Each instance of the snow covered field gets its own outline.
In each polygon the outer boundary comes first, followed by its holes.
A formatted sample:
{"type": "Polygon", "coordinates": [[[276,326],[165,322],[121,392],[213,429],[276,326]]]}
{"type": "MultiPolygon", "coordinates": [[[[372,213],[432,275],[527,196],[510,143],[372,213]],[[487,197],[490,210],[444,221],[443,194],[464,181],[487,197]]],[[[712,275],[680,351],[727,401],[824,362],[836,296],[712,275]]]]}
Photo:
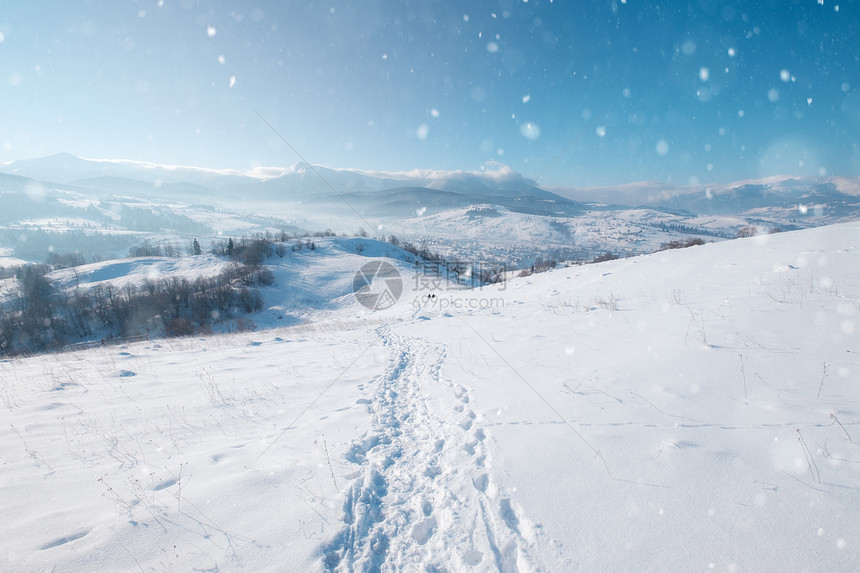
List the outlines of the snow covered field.
{"type": "Polygon", "coordinates": [[[860,558],[860,222],[764,236],[549,272],[474,291],[436,290],[417,311],[412,293],[381,315],[344,303],[309,325],[232,335],[167,340],[0,361],[0,467],[0,569],[14,571],[556,571],[585,570],[851,571],[860,558]]]}

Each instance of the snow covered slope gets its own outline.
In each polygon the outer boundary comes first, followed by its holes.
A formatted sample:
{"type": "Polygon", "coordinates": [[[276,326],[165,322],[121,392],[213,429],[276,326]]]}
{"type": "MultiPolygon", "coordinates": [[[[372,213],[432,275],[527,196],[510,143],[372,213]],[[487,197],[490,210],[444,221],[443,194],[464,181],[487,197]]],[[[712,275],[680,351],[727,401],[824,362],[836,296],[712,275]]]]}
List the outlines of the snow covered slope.
{"type": "Polygon", "coordinates": [[[733,237],[746,222],[725,217],[707,217],[691,218],[645,209],[618,210],[594,208],[585,211],[579,216],[565,217],[531,214],[513,211],[501,205],[483,204],[414,217],[390,223],[387,228],[401,239],[420,244],[425,244],[453,259],[490,261],[518,268],[529,267],[537,258],[564,260],[590,260],[607,252],[621,255],[650,253],[660,249],[662,244],[675,240],[686,241],[699,234],[709,241],[733,237]]]}
{"type": "Polygon", "coordinates": [[[442,283],[418,282],[420,309],[406,296],[384,315],[347,306],[321,323],[247,334],[153,342],[0,362],[1,440],[0,557],[5,570],[110,571],[172,570],[283,571],[853,570],[860,556],[860,279],[860,224],[851,224],[752,238],[549,272],[481,290],[445,290],[442,283]]]}

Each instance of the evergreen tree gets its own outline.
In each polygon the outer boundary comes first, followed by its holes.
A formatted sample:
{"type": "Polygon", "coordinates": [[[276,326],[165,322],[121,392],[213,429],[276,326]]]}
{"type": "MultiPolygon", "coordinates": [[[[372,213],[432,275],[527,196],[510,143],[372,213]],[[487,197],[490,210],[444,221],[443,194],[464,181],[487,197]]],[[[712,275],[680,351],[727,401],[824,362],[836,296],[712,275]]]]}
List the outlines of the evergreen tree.
{"type": "Polygon", "coordinates": [[[193,239],[192,248],[192,254],[195,255],[200,255],[202,252],[200,245],[197,239],[195,238],[193,239]]]}

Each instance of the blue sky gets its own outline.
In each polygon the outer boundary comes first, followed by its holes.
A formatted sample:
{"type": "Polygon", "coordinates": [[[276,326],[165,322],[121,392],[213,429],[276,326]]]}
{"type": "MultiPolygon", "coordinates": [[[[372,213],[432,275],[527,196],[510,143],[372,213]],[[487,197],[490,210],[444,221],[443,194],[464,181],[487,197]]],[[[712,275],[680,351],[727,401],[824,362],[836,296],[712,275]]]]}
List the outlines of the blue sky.
{"type": "Polygon", "coordinates": [[[188,0],[105,1],[71,3],[0,1],[0,163],[64,151],[91,158],[119,158],[242,170],[258,165],[288,166],[300,160],[256,114],[262,115],[309,163],[370,170],[447,169],[477,170],[498,161],[545,185],[590,186],[649,180],[679,184],[721,182],[784,173],[803,175],[860,175],[860,41],[857,3],[814,0],[669,2],[659,5],[639,0],[574,1],[398,2],[208,2],[188,0]]]}

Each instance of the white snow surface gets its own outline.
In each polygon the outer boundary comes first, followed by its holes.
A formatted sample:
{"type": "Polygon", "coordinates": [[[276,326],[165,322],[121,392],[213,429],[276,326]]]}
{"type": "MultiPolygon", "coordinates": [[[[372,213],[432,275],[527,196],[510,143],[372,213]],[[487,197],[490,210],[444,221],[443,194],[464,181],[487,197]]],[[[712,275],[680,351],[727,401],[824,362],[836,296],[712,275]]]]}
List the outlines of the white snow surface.
{"type": "Polygon", "coordinates": [[[202,255],[194,257],[179,258],[165,257],[137,257],[122,259],[115,259],[82,265],[76,268],[68,268],[52,272],[51,277],[61,288],[88,287],[107,282],[120,286],[125,283],[131,283],[140,286],[146,280],[156,280],[170,276],[182,276],[191,280],[201,276],[211,276],[217,274],[229,263],[221,258],[211,255],[202,255]]]}
{"type": "Polygon", "coordinates": [[[860,559],[860,222],[719,243],[543,273],[478,290],[411,291],[383,315],[336,304],[321,322],[250,333],[147,342],[0,361],[0,515],[0,569],[11,571],[619,571],[851,571],[860,559]],[[413,309],[414,295],[426,303],[413,309]]]}

